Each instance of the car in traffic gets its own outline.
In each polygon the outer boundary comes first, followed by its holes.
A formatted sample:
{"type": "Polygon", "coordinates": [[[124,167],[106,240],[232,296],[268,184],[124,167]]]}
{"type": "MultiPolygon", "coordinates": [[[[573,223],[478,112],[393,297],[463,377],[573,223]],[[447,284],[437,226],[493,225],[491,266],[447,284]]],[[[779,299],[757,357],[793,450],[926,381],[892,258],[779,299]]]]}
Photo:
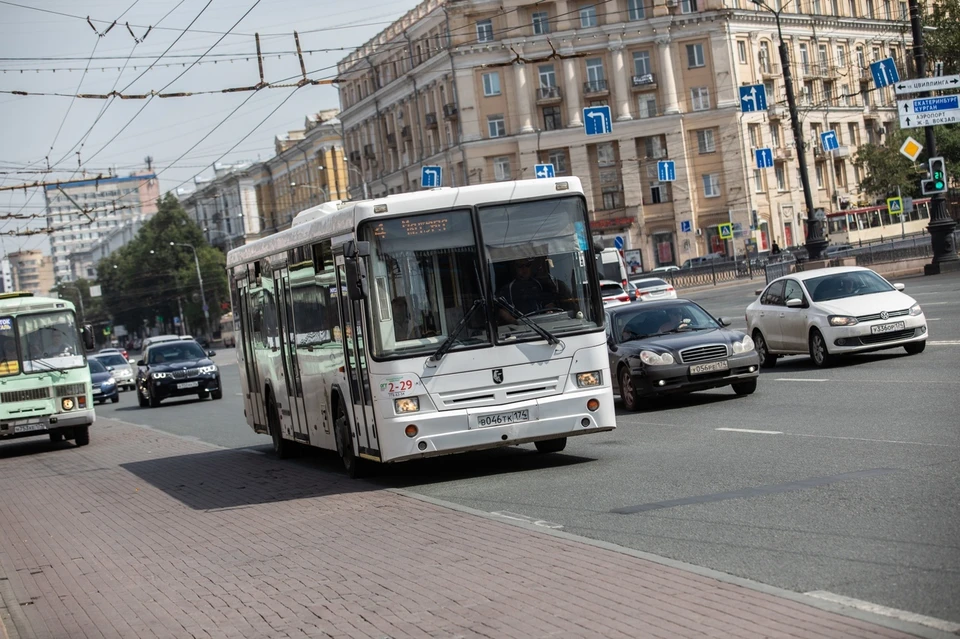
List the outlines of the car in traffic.
{"type": "Polygon", "coordinates": [[[712,265],[718,265],[726,260],[726,256],[722,253],[716,252],[688,259],[681,266],[679,270],[686,270],[701,267],[706,267],[712,265]]]}
{"type": "Polygon", "coordinates": [[[150,345],[158,343],[186,339],[192,339],[192,337],[172,334],[166,334],[162,335],[158,335],[144,338],[142,342],[141,348],[144,352],[150,345]]]}
{"type": "Polygon", "coordinates": [[[660,273],[676,271],[680,270],[680,267],[673,265],[668,265],[666,266],[662,266],[652,269],[651,273],[660,273]]]}
{"type": "Polygon", "coordinates": [[[855,255],[855,248],[851,245],[847,243],[840,243],[842,244],[831,245],[824,249],[823,256],[824,258],[829,259],[848,257],[855,255]]]}
{"type": "Polygon", "coordinates": [[[104,348],[99,350],[97,354],[104,354],[113,353],[120,354],[125,360],[129,358],[128,352],[126,349],[118,348],[104,348]]]}
{"type": "Polygon", "coordinates": [[[134,390],[136,383],[136,374],[134,369],[130,362],[118,352],[101,352],[90,357],[90,359],[95,359],[101,363],[114,377],[120,390],[134,390]]]}
{"type": "Polygon", "coordinates": [[[645,277],[638,279],[631,280],[631,284],[635,287],[637,295],[637,300],[645,302],[662,299],[677,299],[677,295],[674,286],[662,279],[653,277],[645,277]]]}
{"type": "Polygon", "coordinates": [[[748,306],[745,314],[749,333],[753,338],[764,368],[772,367],[781,355],[808,354],[817,367],[829,366],[837,357],[849,354],[903,347],[908,354],[918,354],[924,350],[928,333],[927,322],[920,306],[913,298],[903,293],[904,284],[892,284],[872,270],[861,267],[835,267],[794,273],[774,280],[764,289],[757,291],[758,298],[748,306]]]}
{"type": "Polygon", "coordinates": [[[98,360],[94,358],[88,358],[88,366],[91,374],[92,394],[94,403],[104,403],[109,400],[114,403],[119,402],[119,394],[117,382],[112,373],[98,360]]]}
{"type": "Polygon", "coordinates": [[[212,351],[205,351],[196,341],[179,339],[150,344],[143,355],[143,359],[137,361],[137,398],[140,407],[157,407],[164,399],[194,395],[202,399],[210,397],[215,400],[222,399],[222,389],[219,368],[209,359],[216,354],[212,351]]]}
{"type": "Polygon", "coordinates": [[[612,302],[621,302],[628,303],[631,301],[629,295],[620,283],[612,280],[606,280],[602,279],[600,282],[600,290],[604,304],[612,302]]]}
{"type": "Polygon", "coordinates": [[[715,318],[696,303],[685,299],[677,299],[605,308],[609,357],[614,389],[618,391],[627,410],[641,409],[641,398],[691,392],[729,386],[739,395],[749,395],[756,391],[760,364],[752,339],[742,332],[730,329],[728,320],[715,318]]]}

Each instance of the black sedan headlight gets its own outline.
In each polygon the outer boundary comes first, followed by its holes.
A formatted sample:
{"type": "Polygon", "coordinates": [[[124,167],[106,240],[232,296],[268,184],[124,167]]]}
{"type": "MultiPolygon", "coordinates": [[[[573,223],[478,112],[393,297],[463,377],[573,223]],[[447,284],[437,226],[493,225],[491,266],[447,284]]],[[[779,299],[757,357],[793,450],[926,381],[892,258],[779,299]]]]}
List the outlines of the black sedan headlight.
{"type": "Polygon", "coordinates": [[[640,358],[643,363],[650,366],[669,365],[674,364],[675,360],[672,354],[668,352],[664,353],[659,353],[648,350],[644,350],[640,352],[640,358]]]}

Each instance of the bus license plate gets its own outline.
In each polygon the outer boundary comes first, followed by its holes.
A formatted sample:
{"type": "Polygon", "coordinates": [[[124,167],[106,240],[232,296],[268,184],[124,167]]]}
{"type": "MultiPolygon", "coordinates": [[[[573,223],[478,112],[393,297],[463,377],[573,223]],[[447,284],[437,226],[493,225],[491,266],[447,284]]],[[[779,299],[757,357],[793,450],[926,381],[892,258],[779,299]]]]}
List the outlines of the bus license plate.
{"type": "Polygon", "coordinates": [[[729,370],[729,364],[727,360],[721,360],[723,361],[718,361],[692,365],[690,367],[690,375],[702,374],[711,372],[724,371],[729,370]]]}
{"type": "Polygon", "coordinates": [[[529,409],[523,409],[509,412],[487,415],[478,416],[477,421],[479,427],[497,426],[524,422],[529,421],[529,409]]]}
{"type": "Polygon", "coordinates": [[[905,323],[901,321],[887,324],[871,326],[871,334],[880,334],[897,331],[904,330],[905,326],[905,323]]]}
{"type": "Polygon", "coordinates": [[[198,387],[199,382],[195,381],[190,382],[178,383],[177,386],[178,389],[182,389],[198,387]]]}
{"type": "Polygon", "coordinates": [[[46,425],[43,423],[33,423],[31,424],[25,424],[14,426],[14,433],[19,433],[35,431],[46,430],[46,425]]]}

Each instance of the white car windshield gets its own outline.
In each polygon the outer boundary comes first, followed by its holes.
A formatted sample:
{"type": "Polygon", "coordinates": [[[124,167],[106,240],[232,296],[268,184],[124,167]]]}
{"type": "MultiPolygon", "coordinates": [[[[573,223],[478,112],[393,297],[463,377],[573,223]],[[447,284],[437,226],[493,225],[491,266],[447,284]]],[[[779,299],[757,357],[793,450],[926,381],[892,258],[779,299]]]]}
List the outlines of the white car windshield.
{"type": "Polygon", "coordinates": [[[128,365],[128,362],[122,355],[109,353],[107,354],[100,354],[95,357],[105,366],[123,366],[128,365]]]}
{"type": "Polygon", "coordinates": [[[887,282],[872,271],[853,271],[833,274],[806,280],[805,284],[814,302],[819,302],[891,291],[896,290],[887,282]]]}

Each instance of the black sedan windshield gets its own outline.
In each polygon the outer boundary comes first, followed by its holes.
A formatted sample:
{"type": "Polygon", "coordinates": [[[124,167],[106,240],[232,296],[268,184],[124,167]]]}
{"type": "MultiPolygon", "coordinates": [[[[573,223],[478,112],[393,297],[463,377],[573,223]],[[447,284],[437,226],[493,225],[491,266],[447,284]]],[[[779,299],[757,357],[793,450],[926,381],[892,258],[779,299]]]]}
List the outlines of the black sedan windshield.
{"type": "Polygon", "coordinates": [[[644,305],[633,306],[615,314],[613,318],[614,334],[620,342],[627,341],[682,331],[713,329],[719,328],[719,324],[705,311],[697,305],[689,302],[682,302],[677,304],[661,305],[652,308],[644,305]]]}
{"type": "Polygon", "coordinates": [[[151,347],[148,351],[148,357],[147,364],[151,365],[182,361],[194,360],[206,358],[206,354],[199,345],[194,342],[184,341],[174,341],[151,347]]]}

